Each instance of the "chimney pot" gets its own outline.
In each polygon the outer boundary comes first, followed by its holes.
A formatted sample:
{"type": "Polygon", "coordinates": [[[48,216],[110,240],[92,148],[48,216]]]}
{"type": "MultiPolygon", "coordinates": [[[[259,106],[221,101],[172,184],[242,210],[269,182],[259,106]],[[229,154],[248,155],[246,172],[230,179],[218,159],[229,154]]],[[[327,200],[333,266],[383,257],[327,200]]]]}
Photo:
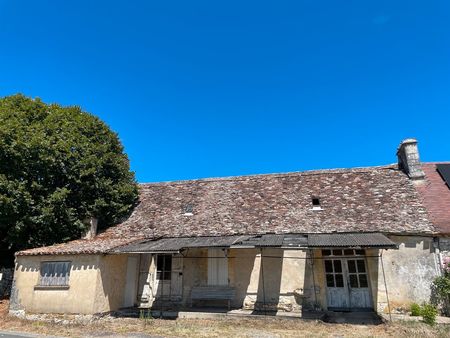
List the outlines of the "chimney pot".
{"type": "Polygon", "coordinates": [[[399,169],[403,170],[412,180],[420,180],[425,178],[425,174],[422,169],[420,161],[418,148],[417,144],[417,140],[413,138],[409,138],[402,141],[399,146],[397,150],[398,163],[399,169]]]}

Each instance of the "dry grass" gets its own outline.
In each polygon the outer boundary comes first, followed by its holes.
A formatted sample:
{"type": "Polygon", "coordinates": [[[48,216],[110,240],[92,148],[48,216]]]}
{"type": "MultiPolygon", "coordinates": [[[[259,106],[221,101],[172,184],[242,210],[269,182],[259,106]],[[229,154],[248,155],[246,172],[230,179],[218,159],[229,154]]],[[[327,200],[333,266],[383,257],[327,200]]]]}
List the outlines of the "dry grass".
{"type": "Polygon", "coordinates": [[[422,323],[412,322],[399,322],[374,326],[339,324],[329,324],[317,321],[310,321],[269,318],[238,318],[232,317],[224,319],[189,319],[167,320],[151,319],[147,320],[137,319],[101,319],[85,325],[77,324],[58,324],[41,321],[29,321],[7,316],[8,303],[4,300],[0,305],[0,330],[20,331],[71,337],[105,337],[114,335],[125,336],[132,334],[166,337],[260,337],[264,338],[275,337],[406,337],[410,338],[437,337],[450,337],[450,326],[440,325],[432,327],[422,323]]]}

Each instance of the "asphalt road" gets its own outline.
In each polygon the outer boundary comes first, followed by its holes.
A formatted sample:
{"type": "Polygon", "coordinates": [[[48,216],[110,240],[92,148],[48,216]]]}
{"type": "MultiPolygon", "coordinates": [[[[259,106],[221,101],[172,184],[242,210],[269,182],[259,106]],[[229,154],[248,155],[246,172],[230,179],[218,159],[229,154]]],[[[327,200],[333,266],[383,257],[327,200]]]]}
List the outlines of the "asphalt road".
{"type": "Polygon", "coordinates": [[[40,335],[33,334],[14,332],[5,332],[1,331],[0,334],[0,338],[45,338],[57,338],[55,337],[40,335]]]}
{"type": "MultiPolygon", "coordinates": [[[[64,337],[51,336],[32,334],[16,332],[10,332],[0,331],[0,338],[62,338],[64,337]]],[[[88,337],[99,337],[106,338],[110,337],[125,338],[164,338],[160,336],[154,336],[145,334],[133,333],[129,333],[131,334],[123,335],[113,335],[115,334],[109,335],[94,335],[88,337]]]]}

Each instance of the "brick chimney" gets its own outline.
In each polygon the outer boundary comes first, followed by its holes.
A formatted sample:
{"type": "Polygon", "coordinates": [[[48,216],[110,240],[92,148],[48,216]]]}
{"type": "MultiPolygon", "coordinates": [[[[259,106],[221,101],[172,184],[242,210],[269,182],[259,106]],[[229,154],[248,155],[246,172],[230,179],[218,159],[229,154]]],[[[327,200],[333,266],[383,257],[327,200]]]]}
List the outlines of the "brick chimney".
{"type": "Polygon", "coordinates": [[[425,174],[422,169],[419,157],[419,153],[416,139],[410,138],[402,141],[399,146],[397,150],[398,163],[399,169],[403,170],[412,180],[420,180],[425,178],[425,174]]]}
{"type": "Polygon", "coordinates": [[[96,236],[97,232],[97,228],[98,222],[97,218],[93,217],[92,217],[86,221],[86,222],[89,227],[87,231],[83,237],[83,239],[92,239],[96,236]]]}

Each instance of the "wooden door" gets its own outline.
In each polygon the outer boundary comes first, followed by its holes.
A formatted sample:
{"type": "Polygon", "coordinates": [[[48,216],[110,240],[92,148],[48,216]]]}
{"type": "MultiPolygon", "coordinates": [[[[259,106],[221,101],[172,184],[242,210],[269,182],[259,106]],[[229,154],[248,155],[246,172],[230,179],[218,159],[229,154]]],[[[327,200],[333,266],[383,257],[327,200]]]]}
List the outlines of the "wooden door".
{"type": "Polygon", "coordinates": [[[324,263],[326,281],[327,297],[328,310],[335,310],[352,311],[373,309],[372,300],[369,285],[366,262],[363,250],[345,249],[347,250],[323,250],[323,255],[325,256],[324,263]]]}
{"type": "Polygon", "coordinates": [[[335,259],[328,259],[324,260],[326,278],[327,294],[327,301],[329,309],[348,309],[350,306],[349,299],[349,295],[346,282],[345,273],[345,267],[341,258],[337,258],[335,259]]]}
{"type": "Polygon", "coordinates": [[[346,261],[347,278],[348,290],[349,288],[350,307],[353,309],[367,309],[372,308],[372,300],[370,294],[369,286],[366,263],[364,258],[357,258],[353,259],[347,258],[346,261]]]}
{"type": "Polygon", "coordinates": [[[182,300],[182,296],[183,266],[183,259],[182,255],[177,255],[172,256],[171,284],[171,296],[170,296],[172,301],[180,301],[182,300]]]}

